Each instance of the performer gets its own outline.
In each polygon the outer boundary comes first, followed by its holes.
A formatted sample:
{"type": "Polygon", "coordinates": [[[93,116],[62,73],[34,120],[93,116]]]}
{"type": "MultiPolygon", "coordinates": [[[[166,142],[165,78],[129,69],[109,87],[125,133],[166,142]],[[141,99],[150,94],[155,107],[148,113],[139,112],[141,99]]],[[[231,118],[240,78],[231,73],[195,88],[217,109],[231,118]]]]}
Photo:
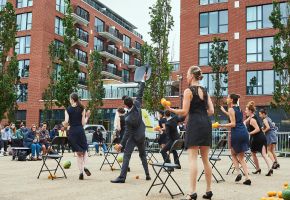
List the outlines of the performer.
{"type": "MultiPolygon", "coordinates": [[[[184,121],[184,117],[179,117],[177,116],[171,117],[171,114],[169,110],[165,111],[166,122],[165,125],[165,133],[168,137],[168,141],[165,145],[161,150],[161,153],[165,163],[171,163],[170,160],[170,158],[167,153],[171,148],[175,140],[179,139],[180,137],[177,128],[179,122],[184,121]]],[[[175,150],[171,153],[173,153],[174,159],[174,163],[178,165],[179,165],[178,169],[182,169],[181,168],[177,152],[175,150]]],[[[169,168],[169,170],[174,170],[173,168],[169,168]]]]}
{"type": "Polygon", "coordinates": [[[84,178],[83,172],[84,174],[84,171],[88,177],[92,174],[90,172],[85,166],[87,162],[88,155],[87,153],[88,147],[86,138],[85,133],[83,127],[87,122],[89,118],[90,114],[89,110],[86,112],[83,105],[80,103],[79,98],[77,93],[72,93],[70,96],[70,102],[71,106],[68,107],[65,111],[65,120],[63,123],[64,127],[68,127],[68,123],[70,125],[69,134],[68,138],[73,151],[77,153],[77,159],[78,167],[80,171],[79,180],[83,180],[84,178]]]}
{"type": "Polygon", "coordinates": [[[244,171],[245,177],[246,175],[246,180],[242,183],[246,185],[251,185],[251,181],[249,176],[247,164],[246,165],[244,154],[245,156],[245,152],[249,149],[249,139],[248,132],[244,124],[243,123],[243,114],[238,105],[238,101],[240,97],[241,96],[234,94],[230,94],[227,99],[227,103],[229,108],[228,113],[227,113],[230,119],[230,123],[226,124],[221,124],[220,127],[231,128],[231,154],[233,159],[233,163],[235,167],[235,170],[237,174],[235,181],[238,182],[242,179],[242,173],[241,175],[240,170],[239,163],[240,163],[244,171]]]}
{"type": "Polygon", "coordinates": [[[203,79],[202,73],[200,68],[196,66],[189,67],[187,74],[187,80],[189,87],[184,91],[183,108],[181,109],[174,109],[167,107],[168,110],[180,116],[188,116],[188,120],[186,128],[185,143],[185,148],[188,149],[189,157],[190,181],[190,193],[187,198],[190,199],[197,199],[196,187],[197,179],[197,174],[198,170],[197,163],[198,151],[200,150],[205,172],[206,182],[207,185],[206,190],[206,194],[202,197],[206,199],[211,199],[213,195],[211,190],[212,170],[209,160],[208,156],[211,144],[212,138],[212,128],[211,121],[208,115],[212,115],[214,111],[213,105],[211,99],[204,88],[200,86],[199,81],[203,79]]]}
{"type": "Polygon", "coordinates": [[[254,174],[261,173],[261,171],[256,153],[260,152],[268,167],[268,172],[265,176],[271,176],[272,173],[273,175],[273,169],[271,169],[270,162],[267,157],[267,141],[266,137],[262,131],[260,122],[259,121],[256,115],[254,114],[256,110],[254,101],[251,101],[247,104],[246,109],[246,114],[248,118],[244,121],[244,123],[247,127],[250,135],[250,145],[253,158],[256,167],[256,171],[252,173],[254,174]]]}
{"type": "Polygon", "coordinates": [[[261,109],[259,112],[259,116],[263,119],[263,126],[262,130],[264,133],[266,137],[267,141],[267,145],[268,155],[272,161],[273,163],[272,168],[275,169],[279,168],[280,166],[280,165],[277,160],[277,157],[275,153],[275,150],[278,138],[277,140],[277,137],[276,132],[277,128],[275,126],[274,122],[268,117],[267,112],[265,109],[261,109]]]}
{"type": "Polygon", "coordinates": [[[165,131],[165,124],[167,120],[164,116],[164,111],[160,110],[158,111],[159,119],[158,121],[160,129],[159,130],[160,135],[158,139],[158,144],[159,144],[161,148],[165,148],[163,147],[167,144],[168,140],[168,136],[165,131]]]}
{"type": "Polygon", "coordinates": [[[148,166],[146,158],[145,145],[145,125],[142,119],[142,110],[141,112],[142,99],[145,86],[145,81],[147,77],[146,72],[143,79],[139,86],[139,90],[135,102],[131,97],[125,96],[122,98],[125,106],[128,110],[128,112],[125,116],[125,133],[120,144],[116,145],[115,149],[120,152],[123,146],[125,146],[124,153],[123,162],[121,172],[119,176],[115,180],[111,180],[112,183],[125,183],[126,178],[129,164],[132,153],[136,145],[138,148],[139,154],[146,176],[146,180],[151,180],[149,173],[148,166]]]}

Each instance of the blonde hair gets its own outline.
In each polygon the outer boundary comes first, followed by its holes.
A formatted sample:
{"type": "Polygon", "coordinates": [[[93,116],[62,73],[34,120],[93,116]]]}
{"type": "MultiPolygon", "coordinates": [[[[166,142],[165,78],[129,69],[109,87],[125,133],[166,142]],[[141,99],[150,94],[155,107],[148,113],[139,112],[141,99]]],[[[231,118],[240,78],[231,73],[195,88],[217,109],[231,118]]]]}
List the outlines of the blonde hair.
{"type": "Polygon", "coordinates": [[[194,75],[195,79],[198,80],[202,80],[203,79],[202,72],[200,68],[201,67],[195,66],[191,66],[189,69],[190,74],[194,75]]]}
{"type": "Polygon", "coordinates": [[[249,109],[247,110],[249,110],[253,112],[253,114],[256,110],[255,103],[254,101],[250,101],[250,103],[249,101],[246,107],[249,109]]]}

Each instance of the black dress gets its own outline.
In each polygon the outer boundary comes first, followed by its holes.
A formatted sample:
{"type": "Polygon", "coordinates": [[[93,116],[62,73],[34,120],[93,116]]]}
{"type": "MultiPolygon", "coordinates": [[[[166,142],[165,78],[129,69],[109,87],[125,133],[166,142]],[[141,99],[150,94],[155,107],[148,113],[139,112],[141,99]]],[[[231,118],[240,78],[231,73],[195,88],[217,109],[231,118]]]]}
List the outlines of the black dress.
{"type": "MultiPolygon", "coordinates": [[[[250,147],[252,152],[258,152],[262,153],[262,149],[264,145],[267,151],[267,140],[265,135],[262,131],[260,122],[255,114],[252,118],[256,120],[259,127],[259,132],[250,136],[250,147]]],[[[252,132],[255,128],[249,123],[247,125],[248,132],[252,132]]]]}
{"type": "MultiPolygon", "coordinates": [[[[162,131],[158,140],[159,145],[164,144],[166,144],[168,141],[168,136],[165,131],[162,131]]],[[[162,124],[165,124],[167,122],[166,118],[163,118],[158,121],[158,122],[161,129],[163,128],[162,124]]]]}
{"type": "Polygon", "coordinates": [[[185,143],[185,148],[188,148],[194,146],[211,146],[212,138],[212,128],[211,121],[209,117],[207,112],[208,104],[208,95],[206,91],[203,87],[199,86],[192,86],[189,88],[191,91],[193,96],[192,100],[190,104],[190,108],[189,113],[188,120],[186,128],[185,143]],[[198,88],[200,88],[203,92],[203,99],[200,98],[198,92],[198,88]]]}
{"type": "Polygon", "coordinates": [[[82,115],[83,109],[80,107],[79,106],[75,107],[70,106],[67,108],[67,112],[69,116],[69,121],[70,127],[69,134],[68,138],[73,152],[85,152],[88,150],[88,146],[85,134],[82,123],[82,115]]]}

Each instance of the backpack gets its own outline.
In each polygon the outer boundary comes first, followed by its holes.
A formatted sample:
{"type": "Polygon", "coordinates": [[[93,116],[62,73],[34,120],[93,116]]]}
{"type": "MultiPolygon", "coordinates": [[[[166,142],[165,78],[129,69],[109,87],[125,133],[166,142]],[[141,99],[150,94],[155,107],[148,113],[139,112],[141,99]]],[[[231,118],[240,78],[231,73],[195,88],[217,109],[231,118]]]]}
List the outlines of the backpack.
{"type": "Polygon", "coordinates": [[[17,157],[18,157],[18,161],[26,161],[27,156],[27,152],[25,151],[19,151],[17,157]]]}

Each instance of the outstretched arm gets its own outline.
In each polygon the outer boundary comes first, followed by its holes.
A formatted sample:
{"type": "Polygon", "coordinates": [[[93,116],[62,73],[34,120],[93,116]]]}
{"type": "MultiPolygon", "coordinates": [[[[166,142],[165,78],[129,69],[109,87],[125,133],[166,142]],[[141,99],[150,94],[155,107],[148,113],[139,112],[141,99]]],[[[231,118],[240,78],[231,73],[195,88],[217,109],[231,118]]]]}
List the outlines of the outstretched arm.
{"type": "Polygon", "coordinates": [[[147,78],[147,74],[145,72],[143,79],[139,85],[139,88],[137,93],[137,97],[135,101],[135,106],[140,107],[141,107],[142,103],[143,97],[145,86],[145,82],[147,78]]]}

